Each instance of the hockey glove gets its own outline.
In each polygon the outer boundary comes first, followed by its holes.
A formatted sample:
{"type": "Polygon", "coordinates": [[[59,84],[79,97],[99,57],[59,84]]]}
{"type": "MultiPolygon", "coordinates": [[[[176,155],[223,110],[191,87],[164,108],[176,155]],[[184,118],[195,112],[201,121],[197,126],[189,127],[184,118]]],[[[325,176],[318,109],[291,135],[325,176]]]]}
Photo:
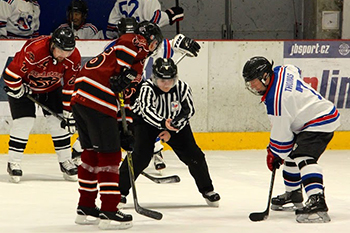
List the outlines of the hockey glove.
{"type": "Polygon", "coordinates": [[[65,129],[66,130],[71,134],[74,134],[76,131],[76,126],[75,124],[76,122],[73,116],[73,113],[69,111],[65,110],[63,110],[63,118],[66,120],[61,122],[61,128],[65,129]]]}
{"type": "Polygon", "coordinates": [[[28,94],[31,94],[32,92],[32,91],[29,85],[25,83],[24,83],[17,89],[12,89],[6,86],[4,89],[8,95],[14,98],[18,99],[28,94]]]}
{"type": "Polygon", "coordinates": [[[165,11],[167,14],[169,18],[169,24],[171,25],[175,22],[183,20],[184,16],[184,11],[182,7],[172,7],[170,8],[165,11]]]}
{"type": "Polygon", "coordinates": [[[271,150],[269,149],[271,148],[267,148],[267,156],[266,160],[268,169],[271,171],[275,170],[273,169],[277,169],[281,166],[280,165],[284,163],[284,159],[283,161],[279,156],[273,154],[271,150]]]}
{"type": "Polygon", "coordinates": [[[130,84],[137,76],[137,71],[130,69],[125,68],[120,74],[119,76],[112,76],[110,79],[111,90],[115,93],[119,93],[125,90],[130,84]]]}
{"type": "Polygon", "coordinates": [[[190,38],[183,35],[183,34],[179,34],[175,36],[173,40],[173,47],[178,49],[190,56],[193,57],[193,56],[197,56],[199,51],[201,47],[200,46],[197,42],[190,38]]]}
{"type": "Polygon", "coordinates": [[[133,136],[131,132],[129,131],[126,136],[123,131],[123,129],[120,133],[120,137],[121,147],[126,151],[133,151],[135,141],[133,136]]]}

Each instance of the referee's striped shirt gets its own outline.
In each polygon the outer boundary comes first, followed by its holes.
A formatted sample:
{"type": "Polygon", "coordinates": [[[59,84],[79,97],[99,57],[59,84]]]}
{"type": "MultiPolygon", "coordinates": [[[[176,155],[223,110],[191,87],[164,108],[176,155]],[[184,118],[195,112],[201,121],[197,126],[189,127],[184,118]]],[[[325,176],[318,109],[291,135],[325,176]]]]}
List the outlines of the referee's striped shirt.
{"type": "Polygon", "coordinates": [[[132,108],[134,113],[139,115],[148,123],[160,129],[165,129],[165,123],[166,119],[172,119],[173,126],[181,130],[188,123],[189,119],[193,116],[195,112],[191,89],[188,84],[180,80],[178,82],[170,91],[166,93],[161,91],[158,87],[155,86],[151,79],[142,84],[139,95],[136,100],[132,108]]]}

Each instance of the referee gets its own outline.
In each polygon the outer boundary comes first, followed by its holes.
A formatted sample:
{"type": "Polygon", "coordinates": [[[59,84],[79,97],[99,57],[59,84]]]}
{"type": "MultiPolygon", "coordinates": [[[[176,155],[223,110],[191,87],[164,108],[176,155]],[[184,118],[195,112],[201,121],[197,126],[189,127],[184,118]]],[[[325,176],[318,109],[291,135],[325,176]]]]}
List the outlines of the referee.
{"type": "MultiPolygon", "coordinates": [[[[190,173],[195,180],[197,187],[209,206],[218,207],[220,198],[219,194],[215,192],[209,173],[204,154],[196,143],[188,120],[194,115],[195,112],[190,85],[178,79],[177,68],[173,60],[169,59],[159,58],[153,63],[153,73],[150,79],[145,82],[141,87],[140,92],[132,108],[134,113],[133,120],[133,131],[135,139],[134,149],[132,154],[135,178],[148,166],[153,156],[154,142],[158,136],[171,147],[180,160],[187,165],[190,173]]],[[[131,187],[128,170],[128,165],[127,160],[124,160],[120,169],[120,179],[119,186],[122,196],[121,203],[127,199],[122,197],[127,195],[131,187]]]]}

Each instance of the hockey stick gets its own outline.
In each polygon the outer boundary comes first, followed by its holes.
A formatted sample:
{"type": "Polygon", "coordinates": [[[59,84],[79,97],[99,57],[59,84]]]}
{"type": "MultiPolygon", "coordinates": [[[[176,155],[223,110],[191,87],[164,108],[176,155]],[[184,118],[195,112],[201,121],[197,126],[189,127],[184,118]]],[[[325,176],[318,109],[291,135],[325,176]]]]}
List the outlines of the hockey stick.
{"type": "MultiPolygon", "coordinates": [[[[140,214],[154,219],[159,220],[163,217],[162,213],[148,209],[141,207],[138,202],[137,194],[136,189],[134,172],[133,165],[132,156],[130,151],[127,151],[127,156],[128,168],[131,186],[132,188],[133,196],[135,211],[140,214]]],[[[125,135],[128,135],[129,132],[127,128],[126,116],[125,111],[123,93],[119,93],[120,104],[121,108],[120,108],[122,119],[122,124],[123,130],[125,135]]]]}
{"type": "Polygon", "coordinates": [[[185,57],[187,56],[187,53],[183,53],[179,59],[175,62],[175,65],[178,65],[184,58],[185,57]]]}
{"type": "Polygon", "coordinates": [[[180,182],[180,177],[176,175],[169,176],[165,177],[156,177],[152,176],[149,174],[145,172],[141,172],[142,176],[143,175],[152,181],[158,184],[172,183],[176,183],[180,182]]]}
{"type": "MultiPolygon", "coordinates": [[[[180,24],[178,20],[176,23],[176,34],[180,34],[180,24]]],[[[179,0],[176,0],[176,7],[179,7],[179,0]]]]}
{"type": "Polygon", "coordinates": [[[266,210],[263,212],[258,212],[252,213],[249,215],[249,219],[252,221],[259,221],[266,220],[268,218],[270,206],[272,195],[273,188],[274,184],[276,168],[274,168],[273,172],[272,170],[270,185],[269,191],[268,202],[266,210]]]}
{"type": "MultiPolygon", "coordinates": [[[[66,119],[57,113],[55,112],[45,105],[41,103],[30,95],[28,94],[27,93],[26,97],[33,102],[39,106],[43,109],[48,112],[59,120],[61,121],[61,127],[64,128],[67,124],[67,123],[66,119]]],[[[9,87],[8,86],[4,86],[5,93],[9,91],[9,87]]]]}

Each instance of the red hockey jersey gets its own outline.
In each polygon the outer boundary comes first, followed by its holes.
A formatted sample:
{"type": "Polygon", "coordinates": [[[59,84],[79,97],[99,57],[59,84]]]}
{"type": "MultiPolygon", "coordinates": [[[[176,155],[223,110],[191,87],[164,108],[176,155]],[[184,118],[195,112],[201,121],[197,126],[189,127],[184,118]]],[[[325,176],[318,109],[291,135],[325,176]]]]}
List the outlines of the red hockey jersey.
{"type": "Polygon", "coordinates": [[[50,51],[50,36],[42,36],[37,38],[28,40],[19,52],[17,52],[13,60],[4,71],[4,80],[7,86],[13,89],[19,88],[22,84],[22,82],[29,84],[34,94],[35,93],[46,93],[54,90],[63,85],[63,108],[66,110],[70,110],[70,101],[74,88],[74,81],[77,73],[80,69],[81,63],[81,56],[77,48],[72,54],[72,55],[55,65],[53,59],[53,57],[50,51]]]}
{"type": "Polygon", "coordinates": [[[117,98],[114,93],[110,88],[110,77],[114,76],[118,76],[125,67],[135,69],[138,73],[138,80],[140,81],[145,60],[149,53],[148,45],[146,40],[143,36],[134,34],[125,34],[117,39],[113,45],[94,58],[87,62],[79,73],[75,83],[75,90],[72,97],[72,104],[78,103],[96,110],[116,118],[118,110],[117,98]]]}

